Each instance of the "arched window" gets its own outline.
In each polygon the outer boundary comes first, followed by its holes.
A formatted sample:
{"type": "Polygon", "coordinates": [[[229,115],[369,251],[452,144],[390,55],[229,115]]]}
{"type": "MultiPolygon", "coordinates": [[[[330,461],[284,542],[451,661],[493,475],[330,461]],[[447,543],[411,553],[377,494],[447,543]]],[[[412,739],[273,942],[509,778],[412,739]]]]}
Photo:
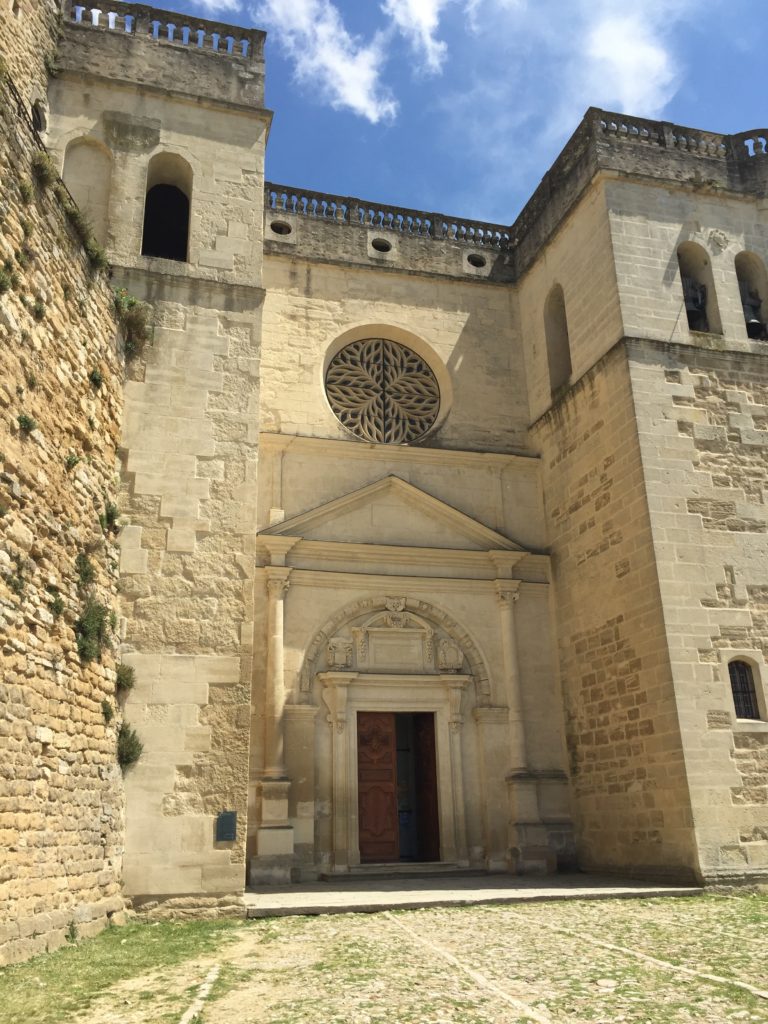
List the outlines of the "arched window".
{"type": "Polygon", "coordinates": [[[768,331],[766,327],[768,320],[768,279],[764,263],[756,254],[749,252],[742,252],[735,257],[735,266],[747,332],[750,338],[768,341],[768,331]]]}
{"type": "Polygon", "coordinates": [[[553,394],[569,382],[572,370],[569,335],[563,289],[558,283],[550,291],[544,306],[544,320],[547,354],[551,393],[553,394]]]}
{"type": "Polygon", "coordinates": [[[704,248],[693,242],[684,242],[678,248],[677,252],[685,306],[689,329],[696,332],[722,333],[722,327],[718,308],[710,259],[704,248]]]}
{"type": "Polygon", "coordinates": [[[184,262],[188,259],[190,212],[190,203],[192,191],[192,169],[181,157],[172,154],[157,154],[150,162],[148,170],[141,255],[162,258],[184,262]]]}
{"type": "Polygon", "coordinates": [[[752,668],[747,662],[740,660],[733,660],[728,666],[736,717],[740,719],[753,719],[757,720],[761,718],[754,681],[752,668]]]}
{"type": "Polygon", "coordinates": [[[105,245],[107,240],[108,209],[111,184],[112,164],[110,152],[100,144],[90,139],[80,138],[71,142],[66,148],[63,171],[63,179],[77,204],[88,220],[95,238],[100,245],[105,245]]]}
{"type": "Polygon", "coordinates": [[[47,129],[47,119],[45,107],[41,100],[37,100],[32,104],[31,111],[31,117],[34,129],[40,134],[44,134],[47,129]]]}

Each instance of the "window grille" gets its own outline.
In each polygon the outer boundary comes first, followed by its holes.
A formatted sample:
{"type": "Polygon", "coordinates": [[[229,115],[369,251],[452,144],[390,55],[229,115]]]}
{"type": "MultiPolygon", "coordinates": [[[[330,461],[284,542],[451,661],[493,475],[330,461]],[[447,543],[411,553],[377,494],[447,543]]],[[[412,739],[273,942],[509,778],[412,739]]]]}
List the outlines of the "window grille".
{"type": "Polygon", "coordinates": [[[736,715],[740,719],[760,719],[760,714],[758,706],[752,670],[746,662],[736,660],[729,664],[729,673],[736,715]]]}

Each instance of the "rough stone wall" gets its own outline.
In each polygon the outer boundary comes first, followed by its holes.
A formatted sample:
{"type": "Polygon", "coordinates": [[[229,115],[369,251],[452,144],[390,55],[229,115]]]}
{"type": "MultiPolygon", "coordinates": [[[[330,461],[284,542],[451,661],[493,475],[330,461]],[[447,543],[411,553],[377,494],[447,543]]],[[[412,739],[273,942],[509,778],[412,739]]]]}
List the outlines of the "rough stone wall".
{"type": "Polygon", "coordinates": [[[33,184],[30,161],[36,147],[4,84],[0,82],[0,282],[0,586],[0,964],[60,946],[72,924],[80,935],[92,934],[123,908],[119,882],[123,844],[123,783],[116,755],[117,728],[123,717],[115,693],[115,622],[109,624],[103,657],[84,664],[77,651],[76,624],[89,597],[116,610],[117,561],[114,532],[101,526],[99,518],[115,500],[115,462],[122,407],[122,366],[109,286],[103,276],[94,276],[53,192],[33,184]],[[76,563],[78,555],[89,558],[95,581],[83,586],[76,563]]]}
{"type": "Polygon", "coordinates": [[[532,427],[531,435],[542,456],[542,478],[553,565],[560,662],[580,863],[583,867],[692,877],[697,868],[687,783],[665,635],[628,369],[622,346],[615,347],[532,427]]]}
{"type": "Polygon", "coordinates": [[[54,68],[60,21],[59,5],[56,0],[21,0],[17,16],[13,12],[13,5],[8,2],[0,4],[0,54],[6,62],[11,76],[24,99],[29,103],[45,98],[49,68],[54,68]]]}
{"type": "Polygon", "coordinates": [[[632,380],[668,636],[703,875],[713,881],[764,879],[768,876],[768,724],[765,720],[768,647],[768,593],[764,571],[768,558],[768,516],[765,485],[768,456],[768,362],[764,343],[752,342],[753,353],[706,351],[703,338],[699,348],[633,343],[632,380]],[[763,721],[736,720],[728,675],[728,662],[736,657],[752,665],[763,721]]]}

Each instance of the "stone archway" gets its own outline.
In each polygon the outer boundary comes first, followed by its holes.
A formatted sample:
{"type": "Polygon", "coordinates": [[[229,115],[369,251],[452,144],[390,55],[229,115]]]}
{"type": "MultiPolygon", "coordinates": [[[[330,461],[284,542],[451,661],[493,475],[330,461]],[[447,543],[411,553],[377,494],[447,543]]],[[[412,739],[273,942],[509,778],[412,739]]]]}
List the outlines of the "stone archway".
{"type": "MultiPolygon", "coordinates": [[[[477,644],[467,631],[447,613],[430,602],[408,597],[381,596],[359,599],[340,608],[313,637],[307,649],[299,676],[299,686],[302,702],[307,704],[317,672],[327,670],[372,672],[378,669],[370,657],[370,635],[382,635],[379,631],[420,633],[423,637],[422,664],[387,665],[387,669],[433,673],[467,671],[473,682],[478,706],[489,705],[491,695],[490,680],[487,666],[477,644]]],[[[418,649],[413,645],[414,661],[418,662],[418,649]]]]}

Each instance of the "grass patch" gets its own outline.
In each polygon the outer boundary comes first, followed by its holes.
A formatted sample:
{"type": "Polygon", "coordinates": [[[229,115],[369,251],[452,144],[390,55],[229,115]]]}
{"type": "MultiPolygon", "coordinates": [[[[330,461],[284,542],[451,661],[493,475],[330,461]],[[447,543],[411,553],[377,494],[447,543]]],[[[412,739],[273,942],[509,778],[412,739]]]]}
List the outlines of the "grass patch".
{"type": "Polygon", "coordinates": [[[25,964],[8,967],[0,971],[0,1004],[3,1008],[3,1021],[9,1024],[59,1024],[85,1013],[96,999],[115,983],[156,970],[177,965],[188,959],[214,952],[234,931],[240,921],[202,921],[190,923],[131,924],[124,927],[107,929],[95,938],[36,958],[25,964]]]}

